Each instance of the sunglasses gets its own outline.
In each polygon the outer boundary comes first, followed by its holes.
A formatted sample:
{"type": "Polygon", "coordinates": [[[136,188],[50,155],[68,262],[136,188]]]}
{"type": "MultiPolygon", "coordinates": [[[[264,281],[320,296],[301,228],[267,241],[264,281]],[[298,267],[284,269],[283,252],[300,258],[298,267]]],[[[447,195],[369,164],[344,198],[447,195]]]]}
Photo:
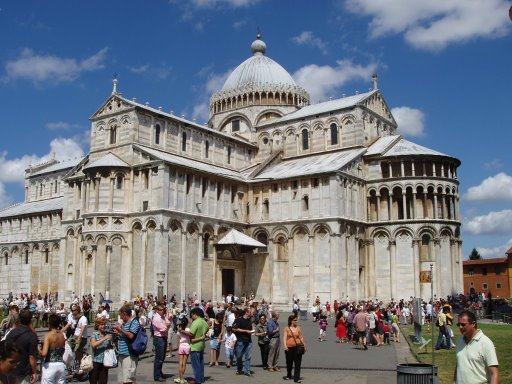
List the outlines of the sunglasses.
{"type": "Polygon", "coordinates": [[[469,323],[470,322],[466,323],[457,323],[457,325],[459,328],[463,328],[467,326],[468,325],[472,324],[474,323],[469,323]]]}

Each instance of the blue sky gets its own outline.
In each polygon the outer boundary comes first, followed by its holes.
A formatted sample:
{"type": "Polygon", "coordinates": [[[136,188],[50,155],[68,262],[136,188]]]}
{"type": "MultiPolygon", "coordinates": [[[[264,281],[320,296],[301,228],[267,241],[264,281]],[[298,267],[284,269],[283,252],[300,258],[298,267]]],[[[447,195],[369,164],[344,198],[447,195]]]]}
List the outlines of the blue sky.
{"type": "Polygon", "coordinates": [[[512,54],[511,38],[512,24],[508,17],[509,0],[341,0],[337,1],[277,0],[65,1],[21,1],[0,1],[0,109],[1,113],[0,168],[0,207],[21,201],[23,197],[23,171],[30,164],[37,164],[54,156],[59,160],[82,155],[88,151],[89,118],[111,93],[113,73],[118,74],[118,89],[123,95],[201,122],[206,122],[209,96],[221,87],[229,72],[251,55],[250,45],[259,29],[267,46],[267,55],[286,68],[298,83],[309,91],[314,102],[366,91],[371,87],[371,73],[379,73],[379,85],[399,124],[399,132],[410,140],[460,159],[463,165],[459,168],[464,257],[476,246],[484,257],[501,257],[512,244],[512,180],[510,140],[510,101],[512,54]]]}

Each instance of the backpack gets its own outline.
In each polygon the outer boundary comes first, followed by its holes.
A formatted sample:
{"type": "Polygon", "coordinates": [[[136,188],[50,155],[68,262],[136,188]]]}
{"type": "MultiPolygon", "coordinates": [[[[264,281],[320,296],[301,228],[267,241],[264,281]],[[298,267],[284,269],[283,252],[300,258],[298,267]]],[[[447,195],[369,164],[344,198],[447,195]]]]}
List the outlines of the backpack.
{"type": "MultiPolygon", "coordinates": [[[[139,325],[139,328],[136,334],[131,343],[128,344],[129,352],[134,355],[138,356],[144,353],[146,350],[148,342],[148,338],[145,327],[139,325]]],[[[132,320],[133,321],[138,321],[137,317],[136,319],[132,320]]]]}

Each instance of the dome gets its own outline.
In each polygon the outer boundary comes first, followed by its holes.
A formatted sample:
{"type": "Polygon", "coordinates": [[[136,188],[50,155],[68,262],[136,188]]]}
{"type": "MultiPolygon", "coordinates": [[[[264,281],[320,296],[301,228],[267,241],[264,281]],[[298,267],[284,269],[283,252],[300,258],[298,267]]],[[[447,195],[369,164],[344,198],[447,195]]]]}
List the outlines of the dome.
{"type": "Polygon", "coordinates": [[[270,58],[265,56],[266,45],[261,39],[259,33],[256,39],[252,44],[251,49],[254,55],[242,63],[229,75],[220,92],[226,92],[250,88],[255,89],[263,89],[267,90],[270,88],[280,89],[289,88],[297,88],[297,85],[289,73],[280,65],[270,58]]]}

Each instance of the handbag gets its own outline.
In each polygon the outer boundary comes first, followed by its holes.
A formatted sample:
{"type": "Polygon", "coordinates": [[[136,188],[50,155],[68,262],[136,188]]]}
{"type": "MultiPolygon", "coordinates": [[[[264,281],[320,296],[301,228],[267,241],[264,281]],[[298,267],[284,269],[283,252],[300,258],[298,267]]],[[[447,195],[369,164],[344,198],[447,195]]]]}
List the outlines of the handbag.
{"type": "Polygon", "coordinates": [[[84,372],[90,372],[93,368],[93,362],[92,355],[88,354],[85,354],[81,360],[80,365],[80,370],[84,372]]]}
{"type": "Polygon", "coordinates": [[[303,343],[299,344],[297,342],[293,332],[290,326],[289,328],[293,338],[296,345],[296,350],[299,355],[301,355],[305,354],[305,347],[303,343]]]}
{"type": "Polygon", "coordinates": [[[117,367],[118,363],[116,353],[114,349],[108,349],[104,351],[103,365],[108,368],[113,368],[117,367]]]}
{"type": "Polygon", "coordinates": [[[66,367],[70,367],[75,359],[75,354],[69,342],[67,340],[65,343],[65,350],[63,356],[63,361],[66,366],[66,367]]]}

